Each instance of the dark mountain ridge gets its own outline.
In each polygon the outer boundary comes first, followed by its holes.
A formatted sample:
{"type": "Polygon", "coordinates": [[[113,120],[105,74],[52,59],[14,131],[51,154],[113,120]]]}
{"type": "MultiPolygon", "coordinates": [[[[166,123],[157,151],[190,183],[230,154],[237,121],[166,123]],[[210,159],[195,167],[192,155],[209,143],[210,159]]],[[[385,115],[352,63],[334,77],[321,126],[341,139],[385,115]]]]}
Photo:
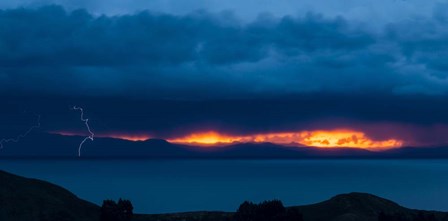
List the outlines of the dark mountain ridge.
{"type": "MultiPolygon", "coordinates": [[[[321,148],[301,146],[281,145],[270,143],[243,143],[221,144],[211,147],[207,147],[170,143],[165,140],[159,139],[151,139],[144,141],[132,141],[110,138],[95,137],[94,141],[89,140],[84,144],[81,152],[83,157],[90,158],[221,158],[225,159],[230,158],[265,159],[295,159],[330,158],[352,158],[356,159],[363,158],[379,159],[384,158],[410,159],[429,158],[433,159],[448,158],[448,147],[406,147],[383,151],[374,152],[368,150],[353,148],[321,148]]],[[[60,157],[78,157],[78,145],[85,138],[80,136],[64,136],[55,134],[41,133],[32,133],[17,143],[7,143],[0,151],[0,158],[19,158],[60,157]]]]}

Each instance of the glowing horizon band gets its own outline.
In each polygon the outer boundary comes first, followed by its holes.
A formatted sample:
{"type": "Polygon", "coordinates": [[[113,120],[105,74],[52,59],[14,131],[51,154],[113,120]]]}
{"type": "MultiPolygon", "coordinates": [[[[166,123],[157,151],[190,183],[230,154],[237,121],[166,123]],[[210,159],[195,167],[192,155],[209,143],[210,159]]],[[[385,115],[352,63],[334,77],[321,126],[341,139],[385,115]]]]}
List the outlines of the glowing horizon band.
{"type": "Polygon", "coordinates": [[[299,145],[323,148],[332,148],[336,147],[347,148],[357,148],[373,150],[381,150],[401,147],[404,142],[398,139],[375,140],[368,137],[365,133],[355,130],[338,129],[334,130],[324,130],[304,131],[288,132],[266,133],[239,136],[222,134],[214,131],[200,132],[194,133],[181,137],[168,139],[168,141],[173,143],[194,144],[209,146],[217,144],[227,144],[236,142],[240,142],[244,143],[249,142],[260,143],[267,142],[285,145],[299,145]]]}
{"type": "MultiPolygon", "coordinates": [[[[206,148],[218,145],[222,145],[234,143],[272,143],[281,145],[296,146],[305,146],[321,148],[357,148],[378,151],[402,147],[405,143],[404,140],[397,138],[373,139],[363,132],[352,129],[334,129],[332,130],[310,130],[283,132],[260,133],[256,134],[240,135],[233,135],[211,131],[194,132],[183,136],[168,138],[161,138],[171,143],[190,144],[197,145],[206,148]]],[[[150,139],[152,136],[139,134],[133,136],[128,133],[125,135],[120,135],[117,133],[101,134],[95,136],[121,139],[131,141],[144,141],[150,139]]],[[[68,136],[75,136],[79,135],[78,133],[68,132],[54,132],[52,133],[68,136]]]]}

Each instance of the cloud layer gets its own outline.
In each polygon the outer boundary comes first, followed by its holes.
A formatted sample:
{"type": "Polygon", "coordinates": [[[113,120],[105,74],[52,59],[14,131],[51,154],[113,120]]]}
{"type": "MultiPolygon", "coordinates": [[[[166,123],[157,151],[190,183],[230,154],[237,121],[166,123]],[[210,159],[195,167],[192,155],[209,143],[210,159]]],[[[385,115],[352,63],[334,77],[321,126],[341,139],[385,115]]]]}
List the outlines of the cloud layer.
{"type": "Polygon", "coordinates": [[[446,95],[448,91],[447,69],[448,65],[445,58],[448,53],[448,22],[447,5],[440,4],[435,8],[432,17],[411,18],[386,25],[380,30],[370,30],[363,23],[339,17],[330,18],[311,12],[294,17],[278,17],[262,14],[253,22],[240,22],[236,16],[229,12],[218,13],[196,12],[185,15],[160,14],[146,11],[135,14],[111,16],[95,16],[84,10],[67,11],[61,6],[48,6],[37,8],[8,9],[0,11],[0,90],[25,94],[34,93],[80,95],[117,95],[156,98],[231,98],[249,96],[261,97],[315,92],[324,93],[364,93],[446,95]]]}
{"type": "Polygon", "coordinates": [[[438,4],[429,16],[410,17],[373,28],[371,23],[342,16],[325,16],[316,12],[309,12],[294,16],[276,16],[262,13],[252,21],[242,20],[231,12],[214,13],[206,11],[195,11],[184,15],[166,14],[148,11],[131,14],[109,15],[98,15],[83,9],[70,11],[56,5],[34,8],[0,9],[0,93],[4,106],[0,112],[0,134],[15,134],[10,131],[20,131],[29,126],[29,114],[13,117],[25,106],[42,114],[42,131],[76,133],[86,131],[76,114],[70,111],[70,107],[77,105],[84,106],[98,135],[120,137],[148,137],[173,138],[203,131],[216,131],[226,134],[242,136],[257,134],[320,130],[350,129],[361,131],[374,140],[401,139],[408,145],[441,145],[447,143],[448,119],[448,4],[438,4]],[[19,125],[13,130],[10,125],[19,125]]]}

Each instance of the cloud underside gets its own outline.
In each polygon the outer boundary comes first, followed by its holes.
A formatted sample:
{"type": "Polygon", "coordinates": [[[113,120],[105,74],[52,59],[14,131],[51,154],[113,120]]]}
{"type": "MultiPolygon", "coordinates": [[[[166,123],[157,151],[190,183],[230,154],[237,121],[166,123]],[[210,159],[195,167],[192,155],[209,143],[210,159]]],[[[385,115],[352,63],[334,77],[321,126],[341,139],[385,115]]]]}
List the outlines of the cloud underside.
{"type": "Polygon", "coordinates": [[[448,91],[448,5],[437,5],[431,17],[412,18],[388,24],[379,30],[370,30],[368,25],[342,17],[328,18],[312,12],[294,17],[278,17],[262,14],[252,22],[241,22],[233,13],[225,12],[217,14],[200,11],[181,16],[155,13],[146,11],[134,14],[111,16],[95,16],[84,10],[67,11],[55,5],[43,7],[0,10],[0,90],[26,94],[33,93],[79,95],[117,95],[158,98],[231,98],[248,96],[259,97],[296,94],[313,92],[326,93],[360,93],[446,95],[448,91]]]}

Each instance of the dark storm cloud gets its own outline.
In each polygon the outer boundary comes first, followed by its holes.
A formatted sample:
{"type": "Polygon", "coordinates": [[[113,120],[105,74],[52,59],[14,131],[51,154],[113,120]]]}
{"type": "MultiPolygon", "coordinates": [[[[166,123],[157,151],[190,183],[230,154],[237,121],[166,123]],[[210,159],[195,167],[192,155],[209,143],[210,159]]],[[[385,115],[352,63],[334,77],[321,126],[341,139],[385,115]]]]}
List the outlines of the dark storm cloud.
{"type": "Polygon", "coordinates": [[[290,132],[308,130],[330,130],[343,128],[362,131],[378,141],[393,138],[400,138],[411,144],[428,145],[426,144],[439,145],[448,143],[446,135],[448,131],[448,99],[442,97],[412,96],[402,97],[329,95],[325,94],[310,94],[298,97],[283,99],[263,99],[189,101],[132,99],[124,98],[72,98],[62,97],[58,98],[38,97],[29,98],[11,97],[2,98],[5,105],[0,112],[0,134],[14,134],[24,130],[35,121],[35,116],[29,113],[24,113],[23,110],[28,110],[42,114],[40,131],[49,132],[66,132],[78,134],[85,134],[86,130],[83,123],[79,119],[79,113],[69,109],[74,105],[82,106],[93,130],[98,136],[123,135],[144,135],[160,138],[172,138],[196,132],[211,131],[234,135],[249,135],[259,133],[282,132],[290,132]]]}
{"type": "Polygon", "coordinates": [[[81,95],[117,95],[154,98],[231,98],[243,96],[274,96],[307,92],[350,93],[354,92],[396,94],[446,94],[448,90],[446,71],[448,65],[444,58],[448,54],[446,10],[440,10],[447,5],[439,5],[434,11],[433,16],[387,24],[382,31],[369,30],[363,23],[339,17],[326,17],[312,12],[301,15],[278,17],[262,14],[252,22],[241,22],[232,12],[212,13],[198,11],[183,15],[160,14],[146,11],[134,14],[110,16],[104,15],[100,16],[94,15],[85,10],[66,11],[63,7],[54,6],[0,10],[0,79],[3,92],[81,95]]]}
{"type": "Polygon", "coordinates": [[[184,16],[161,15],[144,12],[132,15],[109,17],[105,16],[95,17],[83,10],[67,12],[60,6],[47,6],[35,10],[29,9],[6,10],[2,12],[2,58],[0,63],[3,67],[30,66],[107,66],[148,65],[152,64],[161,65],[170,64],[177,65],[192,61],[219,64],[250,62],[256,62],[268,57],[268,47],[285,53],[294,51],[294,54],[319,50],[336,50],[341,49],[350,50],[366,46],[373,41],[367,34],[358,30],[350,31],[347,22],[341,18],[333,19],[325,19],[318,15],[308,14],[302,18],[285,17],[279,20],[269,18],[261,19],[248,25],[242,25],[237,22],[232,14],[225,13],[217,15],[212,15],[205,12],[199,12],[184,16]]]}
{"type": "Polygon", "coordinates": [[[332,17],[310,12],[295,16],[277,16],[262,14],[252,21],[241,21],[232,12],[212,13],[200,10],[182,16],[145,11],[133,14],[113,15],[97,15],[85,10],[68,11],[59,6],[0,10],[0,90],[2,101],[0,134],[10,134],[11,126],[19,122],[18,132],[29,126],[34,115],[22,114],[22,110],[31,110],[42,114],[42,131],[86,131],[77,114],[69,110],[72,105],[84,106],[97,134],[123,133],[144,134],[164,138],[206,130],[215,130],[232,134],[249,134],[265,132],[344,128],[357,128],[380,140],[397,133],[418,143],[445,142],[448,122],[448,63],[445,58],[448,54],[448,22],[447,5],[441,4],[434,9],[433,15],[392,22],[377,30],[362,22],[340,16],[332,17]]]}

